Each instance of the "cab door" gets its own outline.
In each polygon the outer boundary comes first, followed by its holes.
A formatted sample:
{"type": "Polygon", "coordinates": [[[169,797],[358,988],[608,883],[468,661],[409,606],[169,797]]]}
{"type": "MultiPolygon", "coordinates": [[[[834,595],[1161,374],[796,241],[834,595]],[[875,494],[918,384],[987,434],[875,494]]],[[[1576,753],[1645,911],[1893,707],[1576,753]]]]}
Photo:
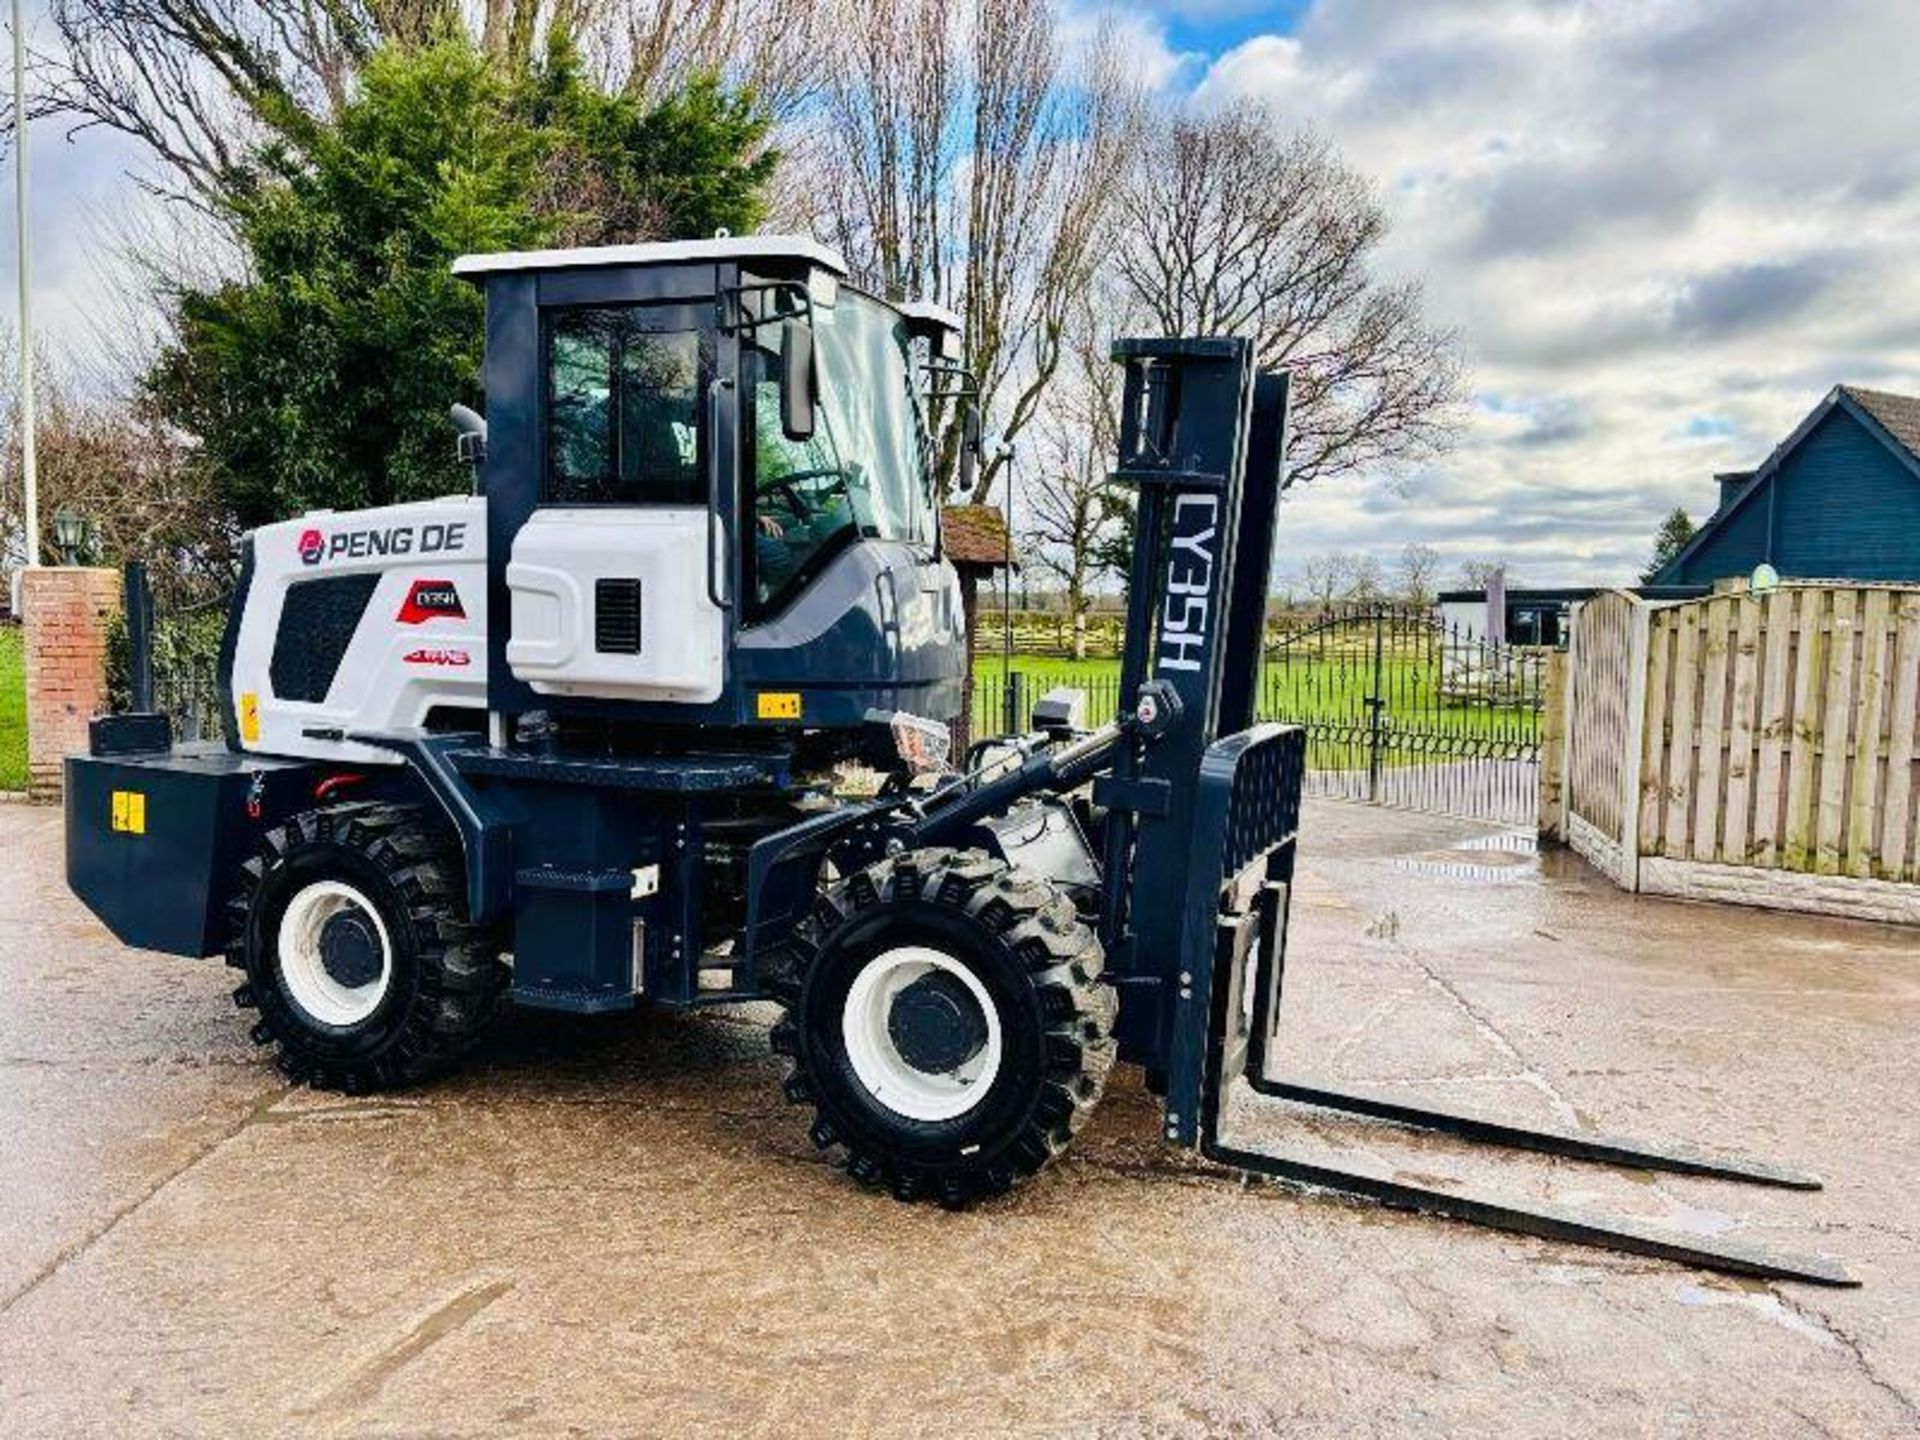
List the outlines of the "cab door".
{"type": "Polygon", "coordinates": [[[539,503],[514,538],[506,574],[511,610],[505,660],[514,676],[541,694],[687,703],[716,701],[724,691],[726,614],[721,602],[727,567],[709,494],[711,418],[707,397],[716,364],[712,308],[675,304],[610,304],[541,308],[539,503]]]}

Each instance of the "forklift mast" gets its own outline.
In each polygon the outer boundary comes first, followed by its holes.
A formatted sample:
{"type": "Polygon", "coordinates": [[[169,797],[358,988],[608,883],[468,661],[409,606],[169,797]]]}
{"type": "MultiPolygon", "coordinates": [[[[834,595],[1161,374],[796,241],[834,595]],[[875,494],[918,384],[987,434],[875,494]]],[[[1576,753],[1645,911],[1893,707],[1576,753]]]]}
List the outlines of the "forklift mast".
{"type": "Polygon", "coordinates": [[[1117,480],[1139,490],[1121,696],[1137,698],[1137,712],[1093,790],[1108,809],[1100,928],[1121,1002],[1116,1032],[1123,1058],[1142,1064],[1164,1093],[1163,1137],[1249,1175],[1305,1184],[1500,1229],[1622,1250],[1733,1273],[1833,1285],[1856,1284],[1845,1268],[1824,1257],[1787,1254],[1732,1239],[1683,1236],[1651,1226],[1254,1147],[1228,1134],[1235,1090],[1290,1106],[1565,1158],[1795,1189],[1819,1188],[1812,1176],[1766,1162],[1588,1133],[1526,1128],[1378,1094],[1294,1082],[1274,1073],[1284,1057],[1282,993],[1307,737],[1299,727],[1252,723],[1286,426],[1286,376],[1255,375],[1249,343],[1234,339],[1118,341],[1113,358],[1126,366],[1117,480]]]}
{"type": "MultiPolygon", "coordinates": [[[[1187,967],[1169,976],[1155,958],[1181,953],[1185,905],[1197,859],[1211,842],[1196,830],[1199,791],[1192,781],[1218,737],[1248,729],[1261,654],[1267,572],[1271,558],[1285,420],[1286,377],[1254,375],[1249,341],[1222,339],[1120,340],[1112,357],[1125,367],[1117,481],[1138,494],[1120,694],[1134,697],[1148,679],[1159,681],[1174,697],[1178,717],[1153,743],[1124,743],[1094,788],[1094,801],[1110,810],[1104,857],[1102,940],[1123,999],[1119,1032],[1122,1056],[1180,1075],[1199,1041],[1190,1021],[1204,1014],[1204,987],[1187,967]]],[[[1275,733],[1266,743],[1299,749],[1300,740],[1275,733]]],[[[1189,1131],[1196,1109],[1188,1103],[1177,1109],[1189,1131]]]]}

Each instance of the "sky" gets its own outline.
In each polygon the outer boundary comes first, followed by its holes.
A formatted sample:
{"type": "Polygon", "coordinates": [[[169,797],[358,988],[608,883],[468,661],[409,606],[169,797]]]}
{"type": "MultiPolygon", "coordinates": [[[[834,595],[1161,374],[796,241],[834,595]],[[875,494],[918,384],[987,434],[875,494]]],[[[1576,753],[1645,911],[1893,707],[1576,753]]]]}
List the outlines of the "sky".
{"type": "Polygon", "coordinates": [[[1438,549],[1450,578],[1464,560],[1499,559],[1525,584],[1629,581],[1645,563],[1659,519],[1676,504],[1703,520],[1714,505],[1713,472],[1756,466],[1837,382],[1920,393],[1920,2],[1907,0],[1667,0],[1178,0],[1135,22],[1168,82],[1206,102],[1254,96],[1273,108],[1281,125],[1315,128],[1375,182],[1394,222],[1382,270],[1423,280],[1432,318],[1457,328],[1473,385],[1460,444],[1444,461],[1413,475],[1335,481],[1292,493],[1283,511],[1282,560],[1337,550],[1373,552],[1388,568],[1409,542],[1438,549]]]}
{"type": "MultiPolygon", "coordinates": [[[[1410,542],[1439,550],[1448,580],[1465,561],[1503,560],[1520,584],[1626,582],[1643,566],[1660,518],[1678,503],[1702,520],[1714,504],[1713,472],[1755,466],[1837,382],[1920,392],[1920,0],[1175,0],[1124,9],[1143,63],[1162,85],[1206,105],[1250,97],[1267,103],[1281,128],[1312,127],[1374,181],[1394,224],[1380,261],[1383,277],[1421,279],[1432,319],[1457,329],[1472,383],[1458,447],[1417,473],[1344,478],[1292,492],[1283,510],[1280,572],[1326,551],[1372,552],[1388,570],[1410,542]]],[[[109,308],[93,235],[126,202],[138,157],[124,142],[42,121],[34,131],[35,318],[55,347],[83,347],[109,308]]],[[[0,264],[13,273],[11,206],[0,233],[0,264]]],[[[0,318],[14,319],[10,284],[0,318]]]]}

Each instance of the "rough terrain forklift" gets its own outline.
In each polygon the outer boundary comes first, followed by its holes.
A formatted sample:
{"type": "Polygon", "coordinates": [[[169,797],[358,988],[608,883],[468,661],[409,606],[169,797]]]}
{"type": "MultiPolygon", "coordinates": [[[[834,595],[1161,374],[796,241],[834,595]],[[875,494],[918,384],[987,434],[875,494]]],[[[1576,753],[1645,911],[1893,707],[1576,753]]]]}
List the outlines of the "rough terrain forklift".
{"type": "MultiPolygon", "coordinates": [[[[764,237],[468,257],[455,270],[486,290],[485,418],[456,406],[457,442],[476,468],[472,495],[270,524],[249,536],[221,659],[226,745],[174,744],[164,715],[102,716],[65,775],[71,888],[125,943],[192,957],[225,953],[256,1039],[296,1081],[351,1091],[407,1084],[441,1071],[471,1046],[500,1003],[576,1012],[776,1000],[787,1097],[812,1111],[811,1137],[862,1183],[955,1206],[1005,1190],[1059,1156],[1093,1111],[1115,1059],[1140,1066],[1164,1102],[1163,1135],[1225,1166],[1464,1219],[1745,1273],[1847,1283],[1837,1266],[1252,1150],[1225,1136],[1230,1096],[1247,1089],[1302,1105],[1583,1159],[1796,1186],[1813,1182],[1763,1164],[1537,1130],[1278,1080],[1281,980],[1305,754],[1302,730],[1253,721],[1288,392],[1239,339],[1123,340],[1113,351],[1125,371],[1118,483],[1138,491],[1119,718],[1088,731],[1072,695],[1049,696],[1032,732],[979,743],[950,769],[950,728],[966,701],[964,616],[935,520],[927,405],[959,403],[958,322],[933,306],[888,304],[847,285],[841,259],[808,239],[764,237]],[[883,777],[859,794],[836,781],[853,761],[883,777]]],[[[143,613],[133,623],[136,673],[147,663],[143,613]]]]}

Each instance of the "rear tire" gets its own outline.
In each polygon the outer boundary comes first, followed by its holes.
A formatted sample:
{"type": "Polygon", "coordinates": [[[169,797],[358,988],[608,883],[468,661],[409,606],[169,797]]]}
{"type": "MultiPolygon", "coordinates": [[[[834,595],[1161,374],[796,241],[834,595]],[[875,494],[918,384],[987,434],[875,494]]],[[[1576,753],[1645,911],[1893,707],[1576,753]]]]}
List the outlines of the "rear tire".
{"type": "Polygon", "coordinates": [[[265,833],[258,853],[246,862],[228,910],[233,924],[227,962],[247,975],[233,995],[238,1006],[259,1012],[252,1039],[274,1047],[277,1064],[294,1082],[354,1093],[412,1084],[445,1069],[470,1048],[497,1008],[510,977],[495,930],[468,924],[459,841],[435,815],[411,805],[357,804],[306,812],[265,833]]]}
{"type": "Polygon", "coordinates": [[[844,1150],[849,1174],[904,1201],[929,1196],[954,1209],[1010,1187],[1058,1158],[1093,1111],[1113,1061],[1116,996],[1101,980],[1104,952],[1067,897],[1045,878],[1019,874],[981,852],[932,849],[892,857],[827,888],[765,984],[788,1008],[772,1032],[773,1049],[794,1061],[784,1089],[790,1101],[814,1107],[814,1144],[844,1150]]]}

